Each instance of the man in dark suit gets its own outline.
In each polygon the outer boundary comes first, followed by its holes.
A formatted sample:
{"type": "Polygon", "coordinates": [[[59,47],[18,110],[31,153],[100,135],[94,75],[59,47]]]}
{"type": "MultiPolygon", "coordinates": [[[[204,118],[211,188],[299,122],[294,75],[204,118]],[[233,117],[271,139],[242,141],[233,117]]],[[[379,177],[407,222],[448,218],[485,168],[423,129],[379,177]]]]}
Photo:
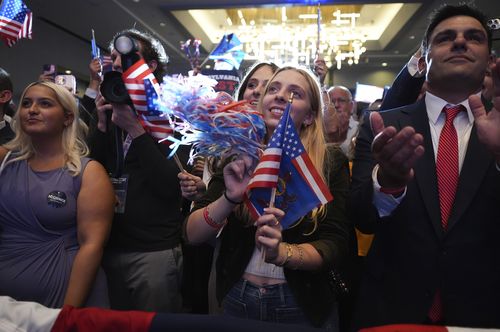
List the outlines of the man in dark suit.
{"type": "Polygon", "coordinates": [[[12,82],[8,73],[0,67],[0,145],[4,144],[13,139],[15,135],[11,128],[9,122],[5,118],[10,109],[10,104],[13,94],[13,87],[12,82]]]}
{"type": "Polygon", "coordinates": [[[367,264],[361,287],[355,323],[358,328],[397,323],[436,324],[479,327],[500,327],[500,203],[500,81],[500,60],[492,66],[495,85],[494,107],[487,114],[481,102],[480,95],[485,72],[490,63],[491,37],[483,14],[466,5],[454,6],[445,5],[436,11],[427,29],[422,43],[427,66],[426,97],[414,104],[380,113],[372,112],[362,127],[357,142],[352,178],[351,211],[357,227],[364,232],[374,232],[375,238],[367,258],[367,264]],[[453,119],[452,110],[458,115],[453,119]]]}

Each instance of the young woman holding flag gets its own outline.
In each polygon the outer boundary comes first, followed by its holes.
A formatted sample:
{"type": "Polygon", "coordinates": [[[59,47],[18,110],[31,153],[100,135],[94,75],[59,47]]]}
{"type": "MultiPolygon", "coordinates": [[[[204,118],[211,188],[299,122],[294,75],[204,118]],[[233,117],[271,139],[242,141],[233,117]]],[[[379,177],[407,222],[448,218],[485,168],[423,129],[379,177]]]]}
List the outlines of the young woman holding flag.
{"type": "MultiPolygon", "coordinates": [[[[214,175],[203,198],[197,202],[185,225],[185,236],[190,243],[203,243],[221,232],[221,247],[217,263],[217,297],[222,303],[225,314],[268,321],[324,327],[334,331],[338,330],[337,300],[333,288],[329,285],[327,272],[333,268],[339,268],[349,252],[349,239],[352,228],[346,214],[346,201],[349,183],[348,159],[338,150],[327,150],[324,138],[322,118],[322,102],[320,86],[313,74],[307,70],[294,67],[286,67],[278,70],[270,80],[258,105],[258,109],[262,112],[268,131],[266,142],[272,141],[283,113],[287,113],[287,103],[292,92],[294,97],[290,113],[290,123],[298,134],[311,161],[311,173],[317,173],[316,183],[326,182],[334,200],[305,212],[305,216],[297,218],[291,227],[282,223],[293,210],[304,203],[301,194],[284,189],[295,180],[286,174],[279,175],[275,207],[266,207],[257,219],[252,218],[248,205],[242,204],[255,167],[253,161],[246,156],[239,156],[214,175]]],[[[294,145],[298,140],[291,140],[294,145]]]]}

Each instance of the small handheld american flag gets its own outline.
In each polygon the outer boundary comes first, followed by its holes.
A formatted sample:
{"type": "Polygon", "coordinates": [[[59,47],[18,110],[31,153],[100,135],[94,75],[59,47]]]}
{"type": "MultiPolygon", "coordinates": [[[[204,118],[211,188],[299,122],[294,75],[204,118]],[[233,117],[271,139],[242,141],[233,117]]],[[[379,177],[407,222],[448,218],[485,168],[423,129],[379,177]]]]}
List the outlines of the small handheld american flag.
{"type": "Polygon", "coordinates": [[[0,38],[4,40],[7,45],[11,48],[20,38],[27,38],[31,39],[32,33],[32,13],[21,0],[4,0],[0,9],[0,38]]]}
{"type": "Polygon", "coordinates": [[[274,206],[284,211],[285,215],[280,221],[283,229],[288,228],[313,209],[331,201],[333,197],[307,154],[294,125],[293,121],[289,121],[291,107],[292,103],[289,101],[277,127],[274,132],[267,147],[264,152],[248,185],[245,197],[245,202],[255,220],[264,213],[263,209],[274,202],[274,206]],[[274,200],[273,196],[273,191],[277,192],[274,200]]]}
{"type": "MultiPolygon", "coordinates": [[[[137,113],[139,120],[146,131],[158,140],[164,139],[173,134],[173,130],[170,123],[169,117],[158,110],[158,106],[160,90],[159,83],[146,63],[142,58],[135,63],[122,74],[123,81],[137,113]]],[[[166,141],[167,144],[171,143],[166,141]]]]}

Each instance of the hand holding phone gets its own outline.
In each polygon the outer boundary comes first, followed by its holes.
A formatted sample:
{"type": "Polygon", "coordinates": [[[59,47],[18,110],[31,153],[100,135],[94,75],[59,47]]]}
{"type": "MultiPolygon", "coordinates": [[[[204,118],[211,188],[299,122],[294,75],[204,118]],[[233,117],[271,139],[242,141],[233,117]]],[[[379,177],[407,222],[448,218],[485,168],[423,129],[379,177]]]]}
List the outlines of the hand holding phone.
{"type": "Polygon", "coordinates": [[[44,64],[42,68],[43,72],[39,77],[39,80],[46,80],[54,82],[54,81],[56,74],[56,66],[53,64],[44,64]]]}
{"type": "Polygon", "coordinates": [[[68,89],[71,93],[76,93],[76,80],[75,76],[71,75],[57,75],[54,80],[56,84],[63,86],[68,89]]]}

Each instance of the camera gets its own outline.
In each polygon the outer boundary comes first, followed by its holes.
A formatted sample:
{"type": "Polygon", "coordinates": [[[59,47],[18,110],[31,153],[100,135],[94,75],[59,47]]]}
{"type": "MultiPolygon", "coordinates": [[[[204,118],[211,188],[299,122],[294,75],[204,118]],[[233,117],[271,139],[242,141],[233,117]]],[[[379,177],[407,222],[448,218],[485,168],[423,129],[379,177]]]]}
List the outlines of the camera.
{"type": "MultiPolygon", "coordinates": [[[[130,98],[122,78],[122,73],[117,71],[111,71],[104,74],[103,82],[101,83],[100,90],[101,94],[108,102],[117,103],[127,103],[131,104],[130,98]]],[[[140,59],[140,55],[138,53],[139,48],[137,42],[132,38],[124,34],[117,36],[114,41],[114,47],[117,52],[120,53],[121,57],[122,70],[124,72],[140,59]]]]}

